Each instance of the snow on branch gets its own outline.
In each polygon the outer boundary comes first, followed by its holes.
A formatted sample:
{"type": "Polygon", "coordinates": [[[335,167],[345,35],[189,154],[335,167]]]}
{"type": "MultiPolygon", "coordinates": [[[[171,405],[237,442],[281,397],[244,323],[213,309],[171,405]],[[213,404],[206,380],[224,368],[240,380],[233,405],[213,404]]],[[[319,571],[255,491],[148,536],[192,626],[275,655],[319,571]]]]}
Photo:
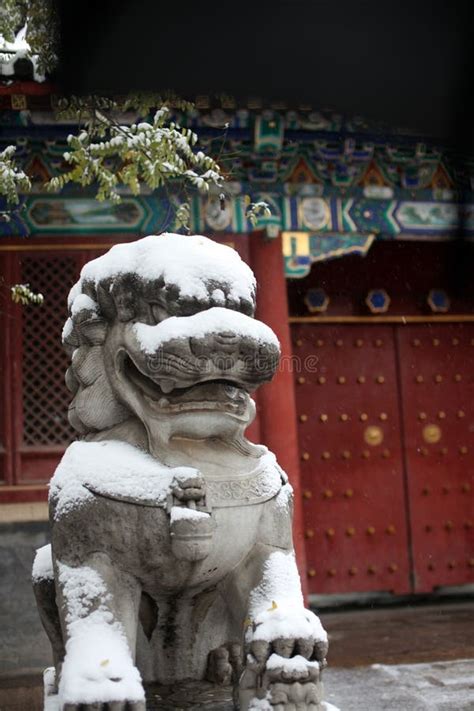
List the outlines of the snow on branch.
{"type": "MultiPolygon", "coordinates": [[[[184,185],[206,193],[212,185],[222,186],[223,178],[218,163],[212,158],[196,148],[198,138],[195,132],[172,121],[170,109],[164,105],[156,111],[152,120],[125,125],[121,123],[104,109],[115,107],[102,105],[77,107],[78,112],[85,109],[87,117],[85,127],[78,135],[70,135],[68,139],[69,149],[63,156],[72,169],[51,179],[47,185],[50,190],[60,190],[71,181],[85,187],[96,183],[98,187],[96,196],[99,201],[110,200],[115,204],[121,201],[119,189],[126,186],[134,195],[139,194],[143,184],[153,190],[166,185],[171,181],[180,181],[184,185]]],[[[183,211],[179,216],[181,220],[187,218],[183,211]]]]}
{"type": "MultiPolygon", "coordinates": [[[[18,205],[19,201],[19,191],[25,192],[31,190],[31,181],[24,171],[16,164],[15,158],[16,146],[10,145],[0,152],[0,196],[4,198],[9,205],[18,205]]],[[[4,217],[9,213],[0,213],[4,219],[8,221],[8,217],[4,217]]]]}

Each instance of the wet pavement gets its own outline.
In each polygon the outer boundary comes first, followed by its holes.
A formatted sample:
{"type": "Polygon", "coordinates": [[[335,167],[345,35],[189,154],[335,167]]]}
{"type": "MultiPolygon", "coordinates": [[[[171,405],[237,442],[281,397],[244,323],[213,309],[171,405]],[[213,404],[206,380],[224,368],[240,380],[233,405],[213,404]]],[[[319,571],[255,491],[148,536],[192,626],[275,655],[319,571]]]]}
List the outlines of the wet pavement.
{"type": "MultiPolygon", "coordinates": [[[[429,663],[401,665],[376,665],[368,667],[346,668],[333,668],[325,670],[325,700],[341,711],[474,711],[474,663],[472,659],[429,663]]],[[[162,695],[150,688],[146,711],[232,711],[231,693],[229,689],[218,690],[209,688],[199,691],[184,687],[169,694],[162,695]]],[[[14,689],[0,688],[0,711],[42,711],[42,690],[39,685],[14,689]]]]}
{"type": "MultiPolygon", "coordinates": [[[[329,667],[324,671],[325,699],[343,711],[474,711],[474,600],[430,605],[406,605],[399,607],[321,612],[321,618],[330,636],[329,667]]],[[[192,683],[179,689],[152,687],[148,690],[147,711],[177,711],[181,710],[232,711],[231,691],[206,685],[198,691],[192,683]]],[[[0,711],[43,711],[41,674],[32,668],[19,674],[0,675],[0,711]]]]}
{"type": "Polygon", "coordinates": [[[232,698],[232,689],[227,687],[217,687],[213,684],[190,682],[180,685],[180,688],[161,687],[157,685],[149,686],[147,690],[147,711],[175,711],[179,710],[194,711],[201,709],[205,711],[232,711],[233,707],[232,698]]]}
{"type": "MultiPolygon", "coordinates": [[[[456,660],[417,664],[397,665],[373,665],[368,667],[344,668],[328,668],[324,673],[325,701],[342,711],[474,711],[474,660],[456,660]]],[[[232,711],[231,689],[214,689],[211,685],[201,687],[191,684],[177,690],[160,692],[151,688],[147,696],[147,711],[232,711]]]]}
{"type": "Polygon", "coordinates": [[[329,668],[337,667],[364,666],[374,664],[401,664],[474,658],[474,598],[462,602],[456,601],[433,604],[409,604],[401,606],[379,607],[371,609],[340,610],[332,612],[321,611],[320,618],[329,636],[329,668]]]}
{"type": "MultiPolygon", "coordinates": [[[[474,663],[472,659],[428,663],[400,665],[374,665],[366,667],[328,669],[325,673],[325,698],[331,711],[474,711],[474,663]]],[[[231,689],[190,682],[177,688],[152,686],[147,689],[147,711],[233,711],[231,689]]]]}
{"type": "Polygon", "coordinates": [[[325,699],[344,711],[474,711],[474,660],[458,660],[423,664],[395,665],[378,665],[360,668],[328,668],[325,680],[325,699]]]}

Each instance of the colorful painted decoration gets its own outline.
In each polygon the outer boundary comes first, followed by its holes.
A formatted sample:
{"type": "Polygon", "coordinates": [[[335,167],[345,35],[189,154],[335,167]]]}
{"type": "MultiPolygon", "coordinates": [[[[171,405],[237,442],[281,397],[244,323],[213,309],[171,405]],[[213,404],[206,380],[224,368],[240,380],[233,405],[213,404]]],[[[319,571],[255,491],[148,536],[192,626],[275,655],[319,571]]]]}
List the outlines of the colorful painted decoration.
{"type": "Polygon", "coordinates": [[[390,304],[391,300],[387,292],[383,289],[374,289],[368,292],[365,302],[372,314],[378,314],[387,312],[390,304]]]}
{"type": "Polygon", "coordinates": [[[318,231],[327,226],[330,219],[330,210],[328,202],[322,198],[318,197],[305,197],[301,199],[299,206],[300,214],[300,221],[304,226],[312,231],[318,231]]]}
{"type": "Polygon", "coordinates": [[[282,232],[282,245],[285,267],[286,278],[302,278],[308,275],[313,263],[335,258],[349,254],[357,254],[364,257],[374,240],[374,235],[354,234],[325,233],[320,235],[303,232],[282,232]]]}
{"type": "Polygon", "coordinates": [[[205,204],[204,211],[206,224],[212,229],[218,231],[224,230],[230,226],[232,222],[233,211],[231,202],[227,200],[223,203],[218,196],[211,196],[205,204]]]}
{"type": "MultiPolygon", "coordinates": [[[[394,212],[394,216],[400,226],[407,231],[410,229],[418,230],[423,227],[431,231],[449,230],[453,231],[459,226],[461,211],[461,206],[455,203],[449,202],[441,202],[437,203],[433,202],[407,201],[398,206],[394,212]]],[[[472,212],[467,218],[472,222],[472,212]]]]}
{"type": "MultiPolygon", "coordinates": [[[[206,128],[200,140],[203,150],[214,152],[224,124],[243,132],[229,137],[225,149],[233,156],[224,209],[212,198],[190,195],[192,232],[211,231],[247,234],[252,229],[265,230],[273,235],[281,231],[315,233],[358,240],[358,235],[375,235],[377,239],[399,239],[444,240],[455,237],[461,221],[467,239],[474,239],[474,159],[466,159],[466,168],[461,176],[456,173],[454,160],[448,150],[418,142],[401,142],[394,136],[365,137],[349,134],[366,130],[359,123],[352,121],[343,136],[336,134],[342,118],[311,114],[293,115],[269,111],[253,117],[248,111],[226,112],[221,109],[208,112],[189,119],[189,126],[206,128]],[[261,219],[254,228],[246,218],[246,196],[251,202],[266,201],[273,215],[261,219]],[[324,136],[321,132],[331,131],[332,135],[324,136]],[[465,198],[460,202],[461,191],[465,198]]],[[[44,181],[63,171],[67,143],[63,133],[54,136],[54,114],[31,113],[22,126],[22,135],[18,137],[18,112],[6,111],[0,117],[0,124],[7,129],[0,142],[0,151],[12,142],[6,133],[14,128],[17,161],[33,178],[33,192],[23,198],[26,209],[14,214],[9,223],[0,223],[0,236],[33,235],[48,232],[76,233],[105,229],[112,232],[135,231],[143,234],[173,229],[173,203],[177,198],[160,190],[135,196],[124,191],[122,200],[127,206],[119,211],[105,201],[96,212],[89,202],[94,199],[94,190],[79,190],[69,186],[59,195],[45,194],[44,181]],[[48,130],[48,139],[40,133],[48,130]]]]}
{"type": "Polygon", "coordinates": [[[427,302],[430,307],[431,311],[437,313],[445,313],[449,311],[450,307],[450,298],[444,290],[440,289],[431,289],[427,297],[427,302]]]}
{"type": "Polygon", "coordinates": [[[323,288],[310,288],[306,293],[304,300],[306,305],[308,309],[311,313],[324,313],[327,309],[330,302],[330,298],[329,297],[323,288]]]}
{"type": "MultiPolygon", "coordinates": [[[[281,106],[264,108],[251,104],[237,108],[233,100],[223,100],[221,107],[215,107],[209,97],[198,97],[195,111],[188,116],[176,115],[180,123],[200,133],[200,147],[211,155],[222,153],[227,176],[224,202],[215,195],[190,194],[190,231],[196,233],[243,237],[255,229],[273,238],[282,233],[285,268],[287,278],[305,278],[313,263],[352,254],[365,255],[374,240],[413,239],[435,241],[455,238],[462,222],[465,239],[474,240],[474,158],[466,157],[463,171],[459,173],[457,156],[450,147],[425,139],[371,124],[364,119],[308,110],[290,111],[281,106]],[[247,217],[248,203],[267,202],[272,214],[260,215],[255,225],[247,217]]],[[[16,94],[0,96],[0,125],[3,129],[0,150],[15,141],[17,162],[32,177],[32,193],[21,197],[20,208],[9,214],[9,221],[0,221],[0,237],[70,235],[106,233],[143,235],[173,230],[179,196],[160,190],[133,195],[123,190],[121,205],[95,201],[93,189],[81,190],[71,185],[59,194],[45,193],[44,182],[65,168],[64,153],[67,149],[66,128],[55,123],[53,110],[56,99],[46,87],[44,96],[23,96],[27,111],[16,105],[16,94]]],[[[433,313],[449,311],[449,299],[438,290],[432,290],[427,301],[433,313]]],[[[388,306],[381,296],[374,296],[367,305],[372,313],[383,313],[388,306]]],[[[6,208],[0,197],[0,211],[6,208]]]]}
{"type": "Polygon", "coordinates": [[[283,143],[284,131],[284,124],[281,115],[264,112],[264,114],[255,118],[255,131],[254,135],[255,141],[255,148],[258,153],[275,153],[281,151],[283,143]]]}
{"type": "Polygon", "coordinates": [[[144,201],[136,198],[128,197],[123,198],[121,203],[115,205],[109,201],[99,202],[93,198],[80,199],[61,196],[43,196],[33,197],[27,201],[25,220],[32,233],[58,232],[77,233],[87,233],[109,231],[135,232],[144,227],[151,215],[146,208],[144,201]]]}

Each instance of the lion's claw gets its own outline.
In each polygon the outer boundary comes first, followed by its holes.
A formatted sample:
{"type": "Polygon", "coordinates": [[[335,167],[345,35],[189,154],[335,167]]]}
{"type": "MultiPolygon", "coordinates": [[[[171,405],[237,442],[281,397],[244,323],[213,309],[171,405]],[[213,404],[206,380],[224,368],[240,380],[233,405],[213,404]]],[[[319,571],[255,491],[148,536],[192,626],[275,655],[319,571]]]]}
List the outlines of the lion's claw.
{"type": "Polygon", "coordinates": [[[271,644],[265,640],[255,640],[250,643],[250,661],[247,663],[252,665],[252,668],[259,672],[263,670],[266,662],[272,653],[271,644]]]}
{"type": "Polygon", "coordinates": [[[276,607],[261,613],[255,617],[252,627],[247,630],[246,639],[246,652],[251,654],[257,661],[266,662],[273,653],[285,658],[289,658],[298,655],[309,661],[324,662],[328,649],[327,636],[316,615],[309,610],[303,608],[297,611],[276,607]],[[289,624],[295,629],[296,633],[294,637],[288,635],[289,624]]]}
{"type": "Polygon", "coordinates": [[[247,650],[252,665],[255,670],[263,671],[269,658],[274,654],[287,659],[296,656],[300,656],[309,661],[318,661],[321,667],[325,665],[325,658],[328,648],[327,642],[323,642],[312,638],[300,638],[295,640],[288,638],[279,638],[269,642],[262,640],[255,640],[250,643],[247,650]]]}
{"type": "Polygon", "coordinates": [[[271,703],[273,711],[299,711],[300,709],[306,711],[315,711],[320,708],[319,704],[322,700],[322,694],[320,689],[313,683],[301,683],[298,682],[290,684],[275,683],[271,687],[271,703]]]}
{"type": "Polygon", "coordinates": [[[273,711],[320,711],[322,696],[321,671],[325,665],[325,658],[328,647],[326,634],[315,614],[303,608],[296,610],[275,605],[255,616],[252,625],[247,628],[246,637],[246,659],[245,670],[240,682],[240,698],[242,709],[252,709],[252,701],[248,701],[251,694],[258,694],[259,699],[265,698],[261,693],[268,693],[268,699],[273,711]]]}
{"type": "Polygon", "coordinates": [[[108,711],[126,711],[126,702],[112,702],[108,704],[109,707],[108,711]]]}
{"type": "Polygon", "coordinates": [[[230,661],[229,652],[227,648],[222,646],[213,650],[209,653],[206,677],[209,681],[222,685],[227,685],[231,684],[233,671],[230,661]]]}
{"type": "Polygon", "coordinates": [[[65,704],[62,708],[63,711],[146,711],[146,701],[123,701],[98,702],[87,704],[83,704],[79,703],[75,704],[65,704]]]}

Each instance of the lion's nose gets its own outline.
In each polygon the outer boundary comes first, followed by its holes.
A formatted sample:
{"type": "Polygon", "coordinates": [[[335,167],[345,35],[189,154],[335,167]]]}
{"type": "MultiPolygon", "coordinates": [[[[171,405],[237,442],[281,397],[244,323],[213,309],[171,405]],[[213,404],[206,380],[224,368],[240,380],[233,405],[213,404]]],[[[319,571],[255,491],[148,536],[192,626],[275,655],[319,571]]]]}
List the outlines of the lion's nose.
{"type": "Polygon", "coordinates": [[[215,338],[221,340],[233,340],[237,339],[237,335],[232,331],[224,331],[226,332],[221,332],[213,335],[215,338]]]}
{"type": "Polygon", "coordinates": [[[221,349],[228,351],[234,350],[238,347],[240,339],[238,335],[233,332],[229,331],[214,334],[214,346],[221,349]]]}
{"type": "Polygon", "coordinates": [[[211,358],[215,355],[224,354],[230,354],[238,351],[239,345],[241,338],[236,333],[229,331],[207,335],[207,337],[197,338],[190,338],[189,342],[191,351],[197,357],[205,356],[211,358]]]}

